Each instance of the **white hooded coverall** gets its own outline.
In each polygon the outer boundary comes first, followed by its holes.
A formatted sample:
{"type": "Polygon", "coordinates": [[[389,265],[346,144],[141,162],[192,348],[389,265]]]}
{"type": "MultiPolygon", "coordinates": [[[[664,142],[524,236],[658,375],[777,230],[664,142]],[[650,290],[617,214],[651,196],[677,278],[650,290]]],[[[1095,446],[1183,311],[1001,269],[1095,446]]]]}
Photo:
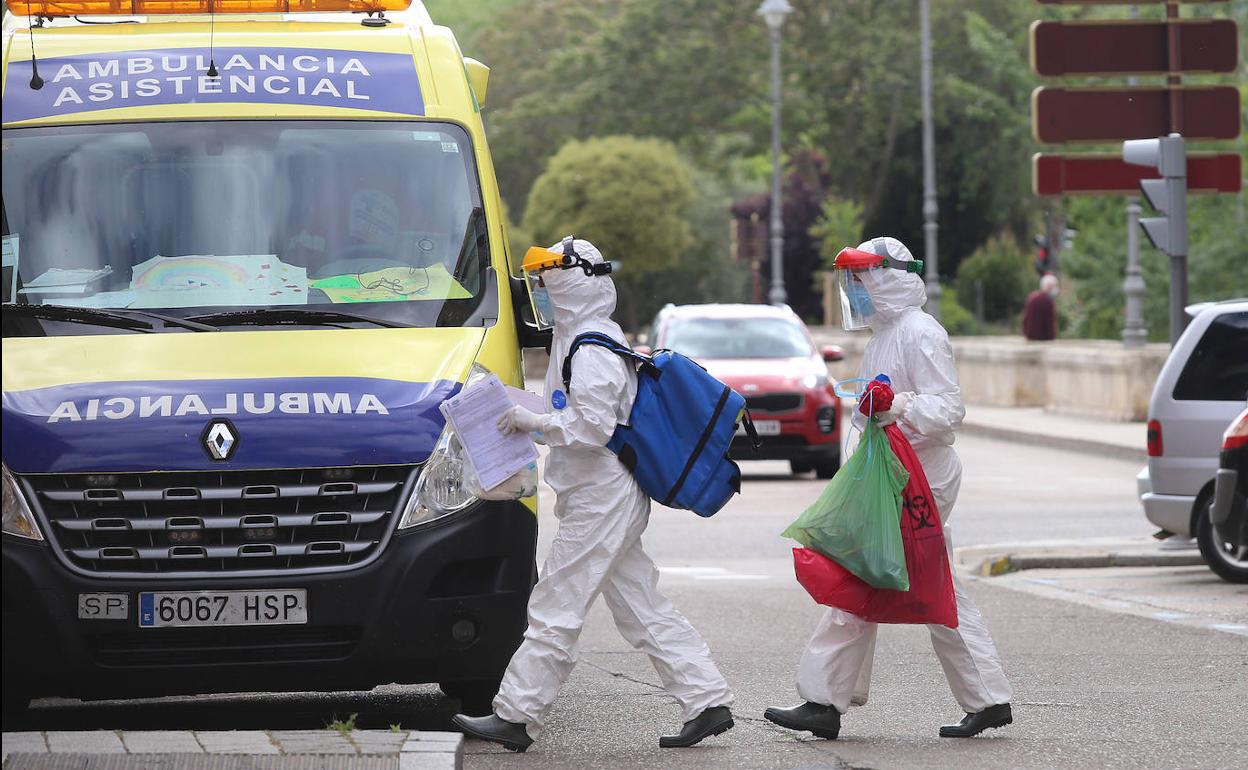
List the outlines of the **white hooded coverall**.
{"type": "MultiPolygon", "coordinates": [[[[940,323],[921,309],[927,300],[923,280],[919,275],[892,268],[860,272],[875,311],[867,318],[874,334],[865,346],[859,377],[869,380],[882,373],[890,376],[894,393],[914,392],[903,413],[895,415],[897,424],[911,444],[925,472],[943,523],[947,521],[957,497],[961,481],[961,462],[952,447],[955,431],[965,415],[949,337],[940,323]]],[[[797,688],[803,700],[836,707],[843,714],[850,705],[863,705],[867,698],[877,625],[835,608],[825,612],[799,664],[797,688]]],[[[1010,702],[1012,693],[993,642],[980,613],[953,572],[959,626],[955,630],[939,624],[928,625],[932,643],[957,702],[967,713],[977,713],[990,706],[1010,702]]],[[[900,240],[879,237],[857,247],[861,250],[908,261],[913,257],[900,240]]],[[[952,547],[948,525],[943,528],[947,547],[952,547]]]]}
{"type": "MultiPolygon", "coordinates": [[[[650,501],[630,472],[606,446],[618,423],[626,423],[637,391],[636,372],[616,354],[597,346],[585,345],[574,356],[570,393],[565,393],[561,366],[574,337],[585,332],[601,332],[623,343],[623,331],[610,317],[616,306],[616,290],[610,276],[586,276],[580,268],[543,272],[555,314],[550,360],[545,382],[547,413],[541,417],[541,431],[550,450],[545,466],[545,480],[556,491],[555,513],[559,527],[528,605],[529,621],[523,642],[511,660],[493,704],[497,717],[526,726],[529,736],[536,740],[561,686],[576,663],[576,644],[588,611],[601,592],[622,636],[634,647],[647,653],[667,692],[679,702],[686,722],[710,707],[730,705],[733,699],[729,686],[712,661],[708,647],[692,626],[658,590],[659,571],[642,548],[641,537],[648,523],[650,501]]],[[[601,254],[588,241],[574,241],[576,253],[594,263],[602,262],[601,254]]],[[[558,244],[551,251],[563,253],[558,244]]]]}

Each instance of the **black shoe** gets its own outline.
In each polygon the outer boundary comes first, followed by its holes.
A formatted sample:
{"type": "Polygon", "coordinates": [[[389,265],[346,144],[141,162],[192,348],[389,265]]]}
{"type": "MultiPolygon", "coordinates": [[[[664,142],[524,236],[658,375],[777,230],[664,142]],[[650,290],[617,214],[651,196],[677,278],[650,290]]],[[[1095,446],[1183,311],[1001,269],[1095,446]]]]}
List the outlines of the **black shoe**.
{"type": "Polygon", "coordinates": [[[482,740],[497,743],[512,751],[523,752],[533,743],[524,725],[506,721],[493,714],[482,717],[472,717],[462,714],[456,714],[451,721],[466,735],[482,740]]]}
{"type": "Polygon", "coordinates": [[[978,713],[968,713],[958,724],[942,726],[939,730],[940,737],[972,737],[990,728],[999,728],[1012,723],[1012,711],[1009,703],[991,706],[978,713]]]}
{"type": "Polygon", "coordinates": [[[730,709],[726,706],[717,706],[706,709],[695,718],[685,723],[678,736],[662,736],[659,740],[659,746],[664,748],[681,747],[689,747],[698,743],[705,738],[723,733],[733,727],[734,723],[730,709]]]}
{"type": "Polygon", "coordinates": [[[790,708],[768,707],[763,714],[766,719],[780,726],[794,730],[811,732],[817,737],[834,740],[838,738],[840,727],[840,714],[835,707],[811,702],[806,702],[798,706],[790,708]]]}

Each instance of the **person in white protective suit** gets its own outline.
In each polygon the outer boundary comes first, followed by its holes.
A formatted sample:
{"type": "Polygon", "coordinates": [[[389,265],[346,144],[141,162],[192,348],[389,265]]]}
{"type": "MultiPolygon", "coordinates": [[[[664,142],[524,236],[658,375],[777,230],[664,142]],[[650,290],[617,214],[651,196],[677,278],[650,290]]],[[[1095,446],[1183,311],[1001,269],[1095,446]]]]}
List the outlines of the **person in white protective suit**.
{"type": "Polygon", "coordinates": [[[559,690],[575,665],[577,643],[587,612],[601,593],[623,638],[649,656],[667,692],[679,702],[685,723],[678,735],[659,738],[661,747],[686,747],[732,727],[732,691],[713,662],[704,640],[658,589],[659,571],[642,547],[641,536],[649,521],[650,501],[621,461],[605,446],[619,423],[626,423],[637,391],[636,372],[616,354],[597,346],[585,346],[576,353],[569,392],[565,393],[561,366],[575,336],[598,331],[623,342],[624,332],[610,317],[616,306],[616,291],[599,251],[586,240],[565,241],[549,250],[557,255],[574,248],[574,257],[540,275],[555,315],[550,360],[545,382],[547,411],[539,415],[517,406],[501,419],[500,429],[537,432],[551,449],[545,467],[545,480],[557,492],[554,509],[559,526],[529,603],[529,623],[523,642],[511,660],[494,701],[494,715],[478,718],[456,715],[453,720],[466,734],[523,752],[540,733],[559,690]]]}
{"type": "MultiPolygon", "coordinates": [[[[905,246],[895,238],[877,238],[860,245],[857,251],[886,258],[878,268],[843,272],[843,318],[847,329],[870,327],[873,333],[865,348],[859,376],[868,380],[882,373],[890,376],[894,393],[891,409],[876,416],[881,425],[896,423],[912,445],[928,479],[942,522],[949,520],[961,483],[961,463],[951,444],[965,414],[948,334],[936,319],[922,310],[926,297],[923,279],[912,269],[918,266],[905,246]]],[[[866,704],[878,625],[832,607],[822,617],[799,663],[796,690],[805,703],[792,708],[767,708],[765,718],[779,725],[834,740],[839,734],[841,718],[851,705],[866,704]]],[[[957,701],[966,714],[959,724],[941,726],[940,737],[968,737],[1012,722],[1011,691],[994,644],[978,610],[953,573],[959,627],[928,625],[931,641],[957,701]]],[[[951,542],[947,523],[944,531],[947,548],[951,542]]],[[[856,413],[856,423],[866,418],[856,413]]]]}

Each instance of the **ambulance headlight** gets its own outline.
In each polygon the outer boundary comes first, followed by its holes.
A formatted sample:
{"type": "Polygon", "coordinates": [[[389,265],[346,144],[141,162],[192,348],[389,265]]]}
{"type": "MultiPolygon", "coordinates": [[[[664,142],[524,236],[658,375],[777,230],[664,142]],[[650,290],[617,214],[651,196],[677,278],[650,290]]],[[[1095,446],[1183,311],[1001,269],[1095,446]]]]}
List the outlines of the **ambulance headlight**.
{"type": "MultiPolygon", "coordinates": [[[[467,459],[457,436],[448,424],[444,429],[429,459],[421,469],[413,491],[409,498],[399,525],[400,530],[433,521],[465,509],[478,500],[468,490],[465,477],[467,470],[467,459]]],[[[466,388],[489,375],[489,370],[478,364],[474,364],[465,383],[466,388]]]]}
{"type": "Polygon", "coordinates": [[[20,488],[6,466],[2,466],[2,483],[3,533],[31,540],[44,540],[43,536],[20,488]]]}
{"type": "Polygon", "coordinates": [[[829,381],[827,374],[818,374],[812,373],[804,376],[801,381],[801,385],[807,389],[812,389],[826,387],[829,381]]]}

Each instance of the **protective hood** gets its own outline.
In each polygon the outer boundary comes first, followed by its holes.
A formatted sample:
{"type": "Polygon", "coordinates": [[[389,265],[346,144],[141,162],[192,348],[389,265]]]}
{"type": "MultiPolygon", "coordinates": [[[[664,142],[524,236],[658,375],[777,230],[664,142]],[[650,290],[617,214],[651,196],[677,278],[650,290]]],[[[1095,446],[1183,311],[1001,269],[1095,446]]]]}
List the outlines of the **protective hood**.
{"type": "MultiPolygon", "coordinates": [[[[861,271],[860,277],[869,294],[875,311],[868,319],[869,326],[876,328],[894,323],[907,309],[923,307],[927,300],[924,282],[919,275],[895,269],[861,271]]],[[[903,261],[913,261],[913,256],[904,244],[892,237],[880,237],[860,244],[857,249],[903,261]]]]}
{"type": "MultiPolygon", "coordinates": [[[[587,276],[582,269],[573,268],[544,271],[542,278],[549,294],[555,315],[551,354],[553,359],[561,361],[575,336],[592,331],[604,333],[621,342],[626,343],[623,329],[610,318],[616,307],[617,293],[611,276],[587,276]]],[[[589,241],[577,239],[572,243],[578,255],[595,265],[604,262],[602,255],[589,241]]],[[[552,252],[562,254],[563,248],[561,242],[548,248],[552,252]]]]}

